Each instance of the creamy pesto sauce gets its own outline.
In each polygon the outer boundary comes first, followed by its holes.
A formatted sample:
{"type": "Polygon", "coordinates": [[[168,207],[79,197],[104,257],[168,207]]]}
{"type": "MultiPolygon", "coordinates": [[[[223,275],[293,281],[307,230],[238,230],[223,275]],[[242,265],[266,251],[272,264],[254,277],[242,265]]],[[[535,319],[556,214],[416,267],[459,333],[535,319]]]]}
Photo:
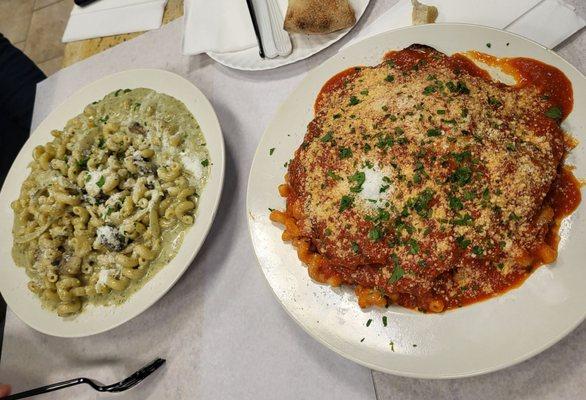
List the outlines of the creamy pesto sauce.
{"type": "MultiPolygon", "coordinates": [[[[152,127],[157,133],[153,136],[155,141],[160,137],[160,142],[154,159],[158,164],[162,165],[172,160],[181,163],[189,173],[189,180],[197,189],[196,196],[199,197],[208,179],[211,162],[204,137],[199,124],[183,103],[173,97],[144,88],[139,88],[129,92],[119,91],[107,95],[98,105],[104,108],[98,108],[102,113],[109,116],[107,120],[127,124],[137,122],[146,127],[148,134],[152,135],[152,127]],[[181,146],[175,147],[170,144],[169,139],[170,134],[178,135],[184,139],[181,146]],[[194,174],[190,165],[195,163],[200,166],[198,170],[202,174],[194,174]],[[207,166],[202,165],[203,160],[207,160],[207,166]],[[155,110],[151,115],[151,109],[155,110]]],[[[184,225],[179,224],[169,229],[161,231],[162,246],[159,255],[150,264],[148,271],[144,277],[137,281],[132,281],[129,287],[123,292],[111,291],[109,295],[90,298],[90,303],[97,305],[120,305],[141,288],[164,267],[168,265],[177,254],[182,244],[187,229],[184,225]]],[[[198,206],[194,214],[197,223],[198,206]]]]}
{"type": "MultiPolygon", "coordinates": [[[[118,90],[107,95],[100,101],[91,104],[96,114],[90,117],[84,112],[68,122],[64,129],[75,131],[72,141],[74,147],[79,149],[83,153],[95,148],[97,139],[101,135],[100,126],[111,122],[118,123],[124,130],[137,123],[145,130],[143,132],[152,144],[155,154],[152,160],[155,165],[166,166],[176,162],[183,166],[183,176],[196,188],[195,199],[196,208],[191,212],[197,224],[199,198],[207,182],[212,164],[200,126],[196,120],[183,103],[173,97],[144,88],[130,90],[118,90]]],[[[100,294],[83,298],[82,312],[88,304],[101,305],[120,305],[139,289],[158,272],[172,261],[180,249],[186,232],[191,226],[179,222],[167,228],[161,227],[161,245],[159,255],[150,262],[145,276],[130,283],[128,288],[120,292],[112,290],[107,294],[100,294]]],[[[37,240],[24,243],[13,242],[12,256],[17,266],[24,267],[32,282],[41,283],[42,279],[35,269],[35,262],[39,256],[38,251],[33,245],[37,240]]],[[[34,197],[43,192],[53,179],[64,178],[55,176],[53,169],[38,174],[35,187],[36,192],[31,191],[28,195],[34,197]]],[[[26,223],[15,213],[13,234],[20,232],[26,223]]],[[[43,308],[54,309],[57,304],[53,301],[42,300],[43,308]]],[[[95,264],[93,274],[110,267],[95,264]]],[[[87,285],[87,281],[82,277],[81,281],[87,285]]]]}

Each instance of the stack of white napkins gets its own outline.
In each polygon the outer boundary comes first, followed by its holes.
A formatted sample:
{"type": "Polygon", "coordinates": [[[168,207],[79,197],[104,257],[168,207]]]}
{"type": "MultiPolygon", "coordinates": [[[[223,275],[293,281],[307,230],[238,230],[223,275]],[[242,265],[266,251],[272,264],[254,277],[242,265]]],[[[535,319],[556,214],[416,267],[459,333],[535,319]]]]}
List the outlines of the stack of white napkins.
{"type": "MultiPolygon", "coordinates": [[[[164,11],[167,0],[101,0],[84,7],[74,6],[63,36],[62,41],[67,42],[98,37],[156,29],[161,26],[164,11]]],[[[208,0],[211,4],[217,0],[208,0]]]]}
{"type": "MultiPolygon", "coordinates": [[[[436,22],[454,22],[478,24],[506,30],[524,36],[537,42],[548,48],[553,48],[586,25],[585,21],[575,13],[573,8],[560,0],[421,0],[424,4],[436,6],[440,12],[436,22]]],[[[400,0],[395,6],[391,7],[388,11],[362,30],[355,38],[345,46],[349,46],[361,40],[389,30],[408,26],[412,24],[411,17],[412,7],[411,0],[400,0]]]]}

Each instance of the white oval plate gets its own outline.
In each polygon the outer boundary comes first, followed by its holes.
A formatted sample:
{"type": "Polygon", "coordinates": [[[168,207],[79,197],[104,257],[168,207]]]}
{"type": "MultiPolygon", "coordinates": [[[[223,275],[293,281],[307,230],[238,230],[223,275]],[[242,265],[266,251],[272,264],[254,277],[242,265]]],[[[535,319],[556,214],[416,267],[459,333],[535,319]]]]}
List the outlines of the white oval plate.
{"type": "MultiPolygon", "coordinates": [[[[586,130],[586,80],[581,73],[553,52],[531,41],[503,31],[478,26],[458,24],[442,24],[411,27],[384,33],[349,47],[312,71],[283,104],[268,127],[260,143],[254,159],[249,180],[247,202],[249,226],[256,254],[263,272],[278,299],[294,320],[316,339],[338,353],[365,366],[388,373],[419,378],[450,378],[471,376],[501,369],[529,358],[557,342],[584,320],[586,312],[586,269],[583,264],[586,257],[586,213],[583,205],[562,224],[559,258],[555,264],[539,268],[521,287],[493,299],[441,314],[424,314],[394,306],[384,309],[360,309],[350,288],[333,289],[316,283],[308,277],[307,269],[298,259],[292,246],[281,241],[282,228],[268,221],[269,207],[283,209],[285,203],[276,190],[286,171],[283,164],[289,160],[302,141],[308,123],[313,117],[313,105],[317,94],[324,83],[337,72],[356,65],[377,65],[386,51],[404,48],[414,43],[428,44],[447,54],[475,49],[499,56],[527,56],[560,68],[574,84],[574,110],[563,126],[579,138],[586,130]],[[388,316],[388,327],[383,327],[382,316],[388,316]],[[373,320],[369,328],[365,325],[369,319],[373,320]],[[272,157],[268,151],[275,147],[272,157]]],[[[583,145],[579,145],[570,155],[568,162],[576,166],[576,176],[586,177],[586,153],[583,145]]]]}
{"type": "MultiPolygon", "coordinates": [[[[272,69],[299,61],[309,57],[326,48],[342,38],[353,29],[353,27],[324,35],[307,35],[294,33],[290,34],[291,39],[293,46],[293,50],[291,54],[285,57],[277,57],[273,59],[266,58],[264,59],[260,58],[258,45],[248,49],[229,53],[207,53],[211,58],[220,63],[231,68],[251,71],[272,69]]],[[[350,0],[350,3],[355,11],[357,24],[370,2],[370,0],[350,0]]],[[[288,0],[277,0],[284,17],[287,7],[288,0]]]]}
{"type": "Polygon", "coordinates": [[[136,69],[121,72],[103,78],[90,84],[76,92],[60,105],[37,127],[23,147],[11,168],[0,194],[0,219],[4,228],[4,234],[0,243],[0,290],[10,309],[24,322],[33,328],[46,334],[63,337],[83,337],[106,331],[118,326],[142,313],[166,293],[182,275],[191,263],[204,241],[213,221],[221,195],[224,176],[224,143],[218,119],[210,103],[198,88],[184,78],[166,71],[153,69],[136,69]],[[28,278],[23,268],[16,267],[11,256],[13,213],[9,203],[18,198],[22,182],[29,173],[27,166],[31,160],[34,147],[52,140],[51,129],[62,129],[68,120],[82,112],[86,105],[102,98],[107,94],[120,88],[134,88],[145,87],[174,97],[183,102],[200,124],[210,154],[211,166],[210,177],[201,196],[195,224],[186,232],[183,244],[174,259],[120,306],[100,307],[89,306],[78,316],[64,319],[42,308],[39,299],[27,289],[28,278]]]}

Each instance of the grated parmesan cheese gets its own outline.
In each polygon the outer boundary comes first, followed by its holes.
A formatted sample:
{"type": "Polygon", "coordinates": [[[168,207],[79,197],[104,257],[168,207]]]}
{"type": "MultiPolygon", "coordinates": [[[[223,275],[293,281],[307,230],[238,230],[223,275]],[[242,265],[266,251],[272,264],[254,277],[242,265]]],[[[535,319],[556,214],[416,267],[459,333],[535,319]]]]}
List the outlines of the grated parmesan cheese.
{"type": "Polygon", "coordinates": [[[113,250],[120,250],[123,245],[122,241],[120,239],[120,235],[118,229],[107,225],[103,225],[105,226],[98,227],[96,231],[96,244],[101,245],[113,250]]]}
{"type": "Polygon", "coordinates": [[[96,288],[105,286],[107,282],[109,277],[114,274],[115,271],[110,269],[102,269],[101,271],[100,269],[98,276],[98,280],[96,284],[96,288]]]}

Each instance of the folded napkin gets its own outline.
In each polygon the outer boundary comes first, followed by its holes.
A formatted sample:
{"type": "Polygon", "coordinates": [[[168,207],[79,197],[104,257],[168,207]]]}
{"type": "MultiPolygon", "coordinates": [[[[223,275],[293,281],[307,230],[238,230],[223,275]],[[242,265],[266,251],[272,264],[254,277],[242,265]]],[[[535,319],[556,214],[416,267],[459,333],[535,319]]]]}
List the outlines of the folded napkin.
{"type": "MultiPolygon", "coordinates": [[[[229,53],[248,49],[258,46],[246,0],[184,0],[184,6],[185,22],[183,44],[183,53],[191,55],[210,52],[215,53],[229,53]]],[[[255,10],[260,10],[267,7],[266,0],[252,0],[255,10]]],[[[288,0],[276,0],[283,16],[287,9],[288,0]]]]}
{"type": "MultiPolygon", "coordinates": [[[[427,0],[423,0],[424,4],[436,6],[440,12],[436,22],[456,22],[478,24],[508,30],[536,41],[549,48],[554,47],[568,37],[585,26],[585,21],[581,18],[568,6],[560,0],[427,0]]],[[[344,46],[346,47],[364,39],[389,30],[412,25],[411,15],[412,5],[410,0],[400,0],[399,2],[362,31],[351,41],[344,46]]]]}
{"type": "Polygon", "coordinates": [[[247,49],[256,45],[256,39],[247,4],[245,0],[184,0],[185,26],[183,42],[183,54],[196,54],[208,52],[225,53],[247,49]]]}
{"type": "Polygon", "coordinates": [[[573,34],[586,26],[586,21],[574,12],[574,8],[559,0],[544,0],[533,9],[506,27],[506,30],[529,38],[551,49],[558,45],[573,34]]]}
{"type": "Polygon", "coordinates": [[[66,42],[99,37],[156,29],[161,26],[164,11],[167,0],[101,0],[84,7],[74,6],[61,41],[66,42]]]}

